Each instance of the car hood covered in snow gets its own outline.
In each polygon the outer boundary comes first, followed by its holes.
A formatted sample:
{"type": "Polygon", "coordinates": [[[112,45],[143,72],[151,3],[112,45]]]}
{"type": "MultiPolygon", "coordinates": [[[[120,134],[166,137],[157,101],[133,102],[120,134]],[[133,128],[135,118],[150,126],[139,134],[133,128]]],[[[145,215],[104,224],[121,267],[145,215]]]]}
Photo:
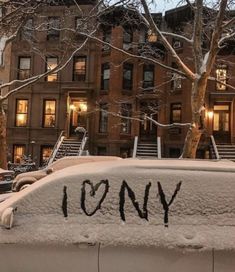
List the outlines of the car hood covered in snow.
{"type": "Polygon", "coordinates": [[[230,249],[235,249],[235,164],[231,162],[223,162],[180,160],[147,160],[127,159],[122,161],[89,163],[64,169],[44,178],[41,182],[35,184],[0,204],[0,216],[2,225],[8,226],[8,216],[12,216],[13,224],[10,230],[5,229],[4,226],[0,229],[0,243],[49,243],[54,244],[99,243],[108,246],[149,246],[161,248],[177,248],[206,250],[215,248],[219,250],[230,249]]]}

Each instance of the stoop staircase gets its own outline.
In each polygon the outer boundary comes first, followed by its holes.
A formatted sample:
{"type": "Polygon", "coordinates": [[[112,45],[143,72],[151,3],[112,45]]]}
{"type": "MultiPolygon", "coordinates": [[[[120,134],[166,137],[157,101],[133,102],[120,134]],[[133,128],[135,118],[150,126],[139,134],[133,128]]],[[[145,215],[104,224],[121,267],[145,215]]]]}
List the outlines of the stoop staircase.
{"type": "Polygon", "coordinates": [[[211,141],[212,145],[210,147],[211,158],[214,159],[226,159],[231,160],[235,162],[235,145],[233,144],[216,144],[213,136],[211,136],[211,141]]]}
{"type": "Polygon", "coordinates": [[[84,149],[86,145],[87,141],[88,137],[87,139],[85,132],[82,139],[80,140],[77,139],[79,138],[67,138],[64,136],[64,132],[62,132],[59,137],[56,144],[55,145],[52,153],[50,158],[48,162],[48,165],[57,160],[64,157],[69,156],[80,156],[87,155],[89,151],[85,151],[84,149]]]}
{"type": "Polygon", "coordinates": [[[55,161],[63,157],[68,156],[78,156],[79,154],[80,149],[81,145],[81,141],[79,141],[76,139],[68,138],[64,138],[55,155],[54,160],[55,161]]]}
{"type": "Polygon", "coordinates": [[[217,144],[217,148],[219,155],[220,159],[226,159],[230,160],[235,161],[235,145],[229,144],[217,144]]]}
{"type": "Polygon", "coordinates": [[[144,158],[153,158],[158,159],[156,158],[161,158],[160,139],[159,137],[157,142],[148,142],[138,141],[138,137],[136,135],[135,139],[133,155],[133,157],[144,158]]]}

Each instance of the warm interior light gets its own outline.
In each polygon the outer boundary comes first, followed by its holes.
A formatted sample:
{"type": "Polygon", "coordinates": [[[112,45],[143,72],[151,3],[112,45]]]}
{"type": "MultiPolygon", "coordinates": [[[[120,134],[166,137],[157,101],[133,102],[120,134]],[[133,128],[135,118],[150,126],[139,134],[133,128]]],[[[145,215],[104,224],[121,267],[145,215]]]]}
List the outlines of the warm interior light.
{"type": "Polygon", "coordinates": [[[72,104],[69,106],[70,110],[76,110],[76,106],[72,104]]]}
{"type": "Polygon", "coordinates": [[[25,114],[17,114],[17,120],[23,122],[25,119],[25,114]]]}
{"type": "Polygon", "coordinates": [[[80,106],[79,104],[81,111],[87,111],[87,104],[85,103],[80,103],[80,106]]]}
{"type": "Polygon", "coordinates": [[[148,33],[148,41],[151,43],[157,42],[157,37],[156,33],[155,33],[150,30],[148,33]]]}
{"type": "Polygon", "coordinates": [[[214,112],[212,111],[208,111],[207,114],[208,118],[211,119],[213,118],[214,112]]]}

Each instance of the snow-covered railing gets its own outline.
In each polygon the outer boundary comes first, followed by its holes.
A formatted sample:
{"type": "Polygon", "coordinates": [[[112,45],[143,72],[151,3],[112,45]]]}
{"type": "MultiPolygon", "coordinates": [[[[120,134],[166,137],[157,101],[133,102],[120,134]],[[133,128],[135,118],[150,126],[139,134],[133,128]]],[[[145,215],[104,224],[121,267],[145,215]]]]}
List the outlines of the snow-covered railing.
{"type": "Polygon", "coordinates": [[[133,153],[132,157],[135,158],[136,158],[137,149],[138,141],[138,136],[135,136],[134,141],[133,153]]]}
{"type": "Polygon", "coordinates": [[[158,157],[158,159],[161,159],[161,139],[158,135],[157,140],[157,150],[158,152],[157,151],[158,157]]]}
{"type": "Polygon", "coordinates": [[[220,159],[220,158],[217,147],[215,141],[214,136],[212,135],[210,136],[212,144],[216,159],[220,159]]]}
{"type": "Polygon", "coordinates": [[[63,130],[60,134],[60,135],[54,147],[50,157],[48,161],[48,165],[52,163],[60,146],[63,141],[63,140],[65,136],[64,137],[64,132],[63,130]]]}
{"type": "Polygon", "coordinates": [[[86,143],[88,139],[88,137],[86,137],[86,133],[84,133],[83,137],[79,150],[78,156],[81,156],[85,147],[86,143]]]}

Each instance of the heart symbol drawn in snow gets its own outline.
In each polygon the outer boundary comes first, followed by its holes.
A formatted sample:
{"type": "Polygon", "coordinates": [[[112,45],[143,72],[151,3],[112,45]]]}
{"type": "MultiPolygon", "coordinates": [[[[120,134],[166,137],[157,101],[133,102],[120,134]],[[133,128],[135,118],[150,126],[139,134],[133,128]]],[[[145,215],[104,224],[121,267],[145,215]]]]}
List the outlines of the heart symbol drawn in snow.
{"type": "Polygon", "coordinates": [[[84,212],[87,216],[91,216],[95,214],[97,210],[101,208],[101,204],[102,204],[108,192],[109,188],[109,181],[107,180],[102,180],[98,183],[95,185],[89,180],[85,180],[82,185],[81,192],[81,207],[84,212]],[[87,192],[86,187],[88,184],[90,187],[90,192],[89,192],[91,197],[95,198],[97,192],[101,185],[104,185],[104,191],[95,209],[91,212],[89,212],[87,211],[85,201],[86,203],[86,196],[87,192]]]}

